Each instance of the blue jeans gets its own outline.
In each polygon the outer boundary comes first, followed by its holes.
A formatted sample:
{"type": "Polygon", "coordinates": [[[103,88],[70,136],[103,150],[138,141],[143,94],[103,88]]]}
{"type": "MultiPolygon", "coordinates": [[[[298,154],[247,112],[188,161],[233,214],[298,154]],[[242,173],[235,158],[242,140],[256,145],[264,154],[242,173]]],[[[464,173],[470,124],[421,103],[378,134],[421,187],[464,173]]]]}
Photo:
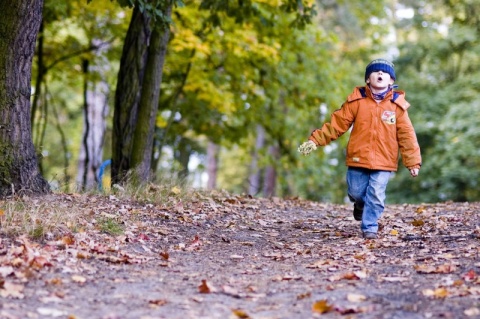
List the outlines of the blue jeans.
{"type": "Polygon", "coordinates": [[[386,194],[385,195],[386,189],[391,173],[390,171],[372,170],[361,168],[349,167],[347,173],[348,196],[355,204],[359,209],[363,209],[363,213],[361,225],[361,230],[364,232],[369,232],[378,233],[378,220],[383,212],[384,210],[386,194]]]}

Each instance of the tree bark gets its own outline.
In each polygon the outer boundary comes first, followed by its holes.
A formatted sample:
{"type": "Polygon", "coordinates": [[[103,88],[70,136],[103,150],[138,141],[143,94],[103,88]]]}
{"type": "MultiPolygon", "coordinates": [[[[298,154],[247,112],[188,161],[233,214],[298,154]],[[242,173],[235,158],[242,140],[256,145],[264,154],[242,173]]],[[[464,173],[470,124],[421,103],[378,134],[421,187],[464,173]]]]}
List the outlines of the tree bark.
{"type": "MultiPolygon", "coordinates": [[[[265,168],[265,172],[263,192],[264,197],[270,197],[275,196],[276,188],[276,183],[277,173],[276,169],[275,164],[271,164],[265,168]]],[[[280,157],[279,150],[277,146],[269,146],[269,155],[274,163],[278,161],[280,157]]]]}
{"type": "MultiPolygon", "coordinates": [[[[115,99],[114,120],[112,147],[112,164],[111,169],[112,183],[123,183],[129,173],[133,173],[135,182],[144,182],[150,178],[152,160],[151,155],[153,147],[153,138],[159,99],[160,86],[162,78],[167,45],[170,32],[168,28],[155,28],[152,20],[147,14],[141,12],[137,6],[134,11],[125,42],[122,55],[115,99]]],[[[165,17],[170,18],[171,14],[172,4],[170,3],[163,12],[165,17]]]]}
{"type": "Polygon", "coordinates": [[[101,65],[96,68],[101,80],[97,82],[90,81],[90,69],[87,62],[85,70],[84,99],[84,125],[82,143],[79,156],[77,180],[77,185],[79,189],[86,190],[90,190],[97,186],[100,181],[97,180],[97,171],[102,163],[103,157],[103,147],[106,128],[106,118],[108,114],[108,103],[107,101],[109,89],[107,82],[104,79],[104,69],[101,65]]]}
{"type": "Polygon", "coordinates": [[[123,183],[131,167],[131,154],[135,128],[137,121],[138,106],[140,101],[144,76],[145,67],[147,59],[152,26],[151,19],[140,11],[136,6],[133,11],[131,20],[124,43],[117,83],[115,97],[113,123],[112,150],[112,156],[111,171],[112,183],[123,183]]]}
{"type": "MultiPolygon", "coordinates": [[[[158,27],[153,30],[150,40],[151,42],[148,51],[148,56],[145,70],[140,102],[139,107],[137,124],[135,128],[130,169],[134,170],[135,177],[136,181],[146,181],[150,179],[151,171],[151,155],[153,147],[153,136],[154,136],[160,91],[160,86],[162,79],[167,47],[170,32],[169,28],[161,29],[158,27]]],[[[171,5],[166,9],[165,16],[171,17],[171,5]]]]}
{"type": "Polygon", "coordinates": [[[207,173],[208,177],[207,188],[209,190],[214,190],[216,187],[218,167],[218,145],[211,141],[208,141],[207,152],[207,173]]]}
{"type": "Polygon", "coordinates": [[[39,172],[38,161],[32,140],[30,112],[31,79],[32,63],[37,37],[42,17],[43,0],[13,0],[11,1],[0,1],[0,12],[1,16],[0,35],[0,92],[0,196],[25,193],[30,194],[44,194],[50,192],[49,185],[39,172]]]}
{"type": "Polygon", "coordinates": [[[257,131],[256,129],[257,134],[256,139],[255,148],[253,152],[251,161],[250,165],[249,188],[249,195],[255,196],[259,193],[260,189],[261,177],[261,170],[258,165],[259,154],[265,143],[265,131],[262,125],[257,125],[257,131]]]}

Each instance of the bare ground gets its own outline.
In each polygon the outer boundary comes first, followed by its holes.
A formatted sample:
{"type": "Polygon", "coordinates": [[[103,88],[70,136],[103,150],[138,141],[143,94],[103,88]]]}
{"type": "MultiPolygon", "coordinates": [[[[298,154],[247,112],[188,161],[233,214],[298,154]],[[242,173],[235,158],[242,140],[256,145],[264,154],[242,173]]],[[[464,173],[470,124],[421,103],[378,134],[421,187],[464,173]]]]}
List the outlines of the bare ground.
{"type": "Polygon", "coordinates": [[[0,318],[138,319],[159,318],[397,318],[480,318],[480,222],[478,217],[480,203],[445,203],[417,205],[388,205],[381,221],[380,239],[365,240],[360,237],[359,223],[353,220],[351,206],[310,202],[298,200],[258,199],[222,194],[211,197],[165,209],[159,205],[124,202],[114,197],[55,195],[48,200],[65,203],[65,209],[82,209],[84,228],[36,241],[24,237],[14,238],[3,236],[0,240],[0,318]],[[122,224],[124,228],[121,235],[108,235],[98,227],[102,219],[109,218],[122,224]]]}

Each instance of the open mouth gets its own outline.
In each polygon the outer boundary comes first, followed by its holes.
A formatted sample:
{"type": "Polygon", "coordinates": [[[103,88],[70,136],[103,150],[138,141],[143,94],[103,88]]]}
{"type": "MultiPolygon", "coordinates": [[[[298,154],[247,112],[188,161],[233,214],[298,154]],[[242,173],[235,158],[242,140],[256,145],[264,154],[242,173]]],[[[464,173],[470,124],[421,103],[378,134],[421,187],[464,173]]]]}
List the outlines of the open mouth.
{"type": "Polygon", "coordinates": [[[381,82],[383,80],[381,76],[380,75],[377,79],[377,81],[381,82]]]}

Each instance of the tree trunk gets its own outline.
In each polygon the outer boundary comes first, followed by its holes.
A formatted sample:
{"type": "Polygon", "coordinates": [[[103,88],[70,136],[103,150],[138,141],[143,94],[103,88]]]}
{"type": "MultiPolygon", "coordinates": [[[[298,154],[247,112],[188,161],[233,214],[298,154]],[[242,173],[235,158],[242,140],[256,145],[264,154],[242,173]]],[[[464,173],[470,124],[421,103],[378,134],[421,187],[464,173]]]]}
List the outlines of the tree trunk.
{"type": "Polygon", "coordinates": [[[135,128],[137,121],[138,106],[140,101],[147,57],[148,46],[150,39],[152,26],[150,18],[141,12],[138,7],[134,7],[131,20],[124,44],[120,65],[115,96],[113,123],[112,148],[112,156],[111,171],[112,183],[122,183],[131,167],[131,154],[135,128]]]}
{"type": "MultiPolygon", "coordinates": [[[[148,52],[148,56],[145,70],[140,102],[139,107],[137,124],[135,128],[133,145],[130,169],[134,170],[136,181],[145,181],[150,179],[151,171],[151,155],[153,147],[153,139],[155,131],[156,119],[158,107],[160,91],[160,85],[162,80],[163,70],[170,31],[168,28],[162,29],[158,27],[153,30],[150,40],[151,40],[148,52]]],[[[166,9],[165,16],[171,17],[171,5],[166,9]]]]}
{"type": "MultiPolygon", "coordinates": [[[[84,91],[84,125],[82,143],[79,156],[77,182],[77,186],[83,190],[90,190],[96,186],[99,181],[97,179],[97,171],[102,163],[103,157],[103,147],[106,128],[106,123],[105,119],[108,114],[108,107],[107,100],[109,88],[105,80],[101,80],[97,82],[90,81],[90,71],[88,67],[88,63],[84,63],[85,78],[84,91]]],[[[98,66],[98,72],[102,73],[102,66],[98,66]]],[[[103,74],[99,74],[102,79],[103,74]]]]}
{"type": "Polygon", "coordinates": [[[180,163],[181,167],[178,173],[178,177],[180,181],[185,181],[188,177],[189,173],[189,169],[188,167],[192,153],[192,149],[191,145],[188,140],[182,137],[181,137],[179,142],[175,150],[174,155],[174,159],[178,161],[180,163]]]}
{"type": "Polygon", "coordinates": [[[265,142],[265,130],[261,125],[257,125],[257,132],[255,148],[253,152],[252,159],[250,165],[249,188],[249,195],[255,196],[259,193],[260,189],[261,177],[261,170],[258,166],[259,153],[264,146],[265,142]]]}
{"type": "Polygon", "coordinates": [[[43,0],[14,0],[10,1],[0,1],[1,22],[0,27],[0,86],[0,196],[5,196],[17,193],[44,194],[50,191],[48,184],[39,171],[37,158],[32,140],[30,112],[31,79],[32,63],[36,41],[42,17],[43,0]]]}
{"type": "MultiPolygon", "coordinates": [[[[264,197],[270,197],[275,196],[276,186],[276,176],[277,178],[276,168],[274,164],[268,165],[265,170],[265,172],[263,192],[264,197]]],[[[279,154],[279,150],[277,146],[270,146],[269,149],[269,156],[270,156],[273,163],[276,163],[280,157],[279,154]]]]}
{"type": "MultiPolygon", "coordinates": [[[[121,60],[115,100],[111,171],[113,184],[125,182],[125,177],[131,172],[135,174],[135,181],[142,182],[150,178],[152,160],[151,155],[153,147],[153,137],[158,106],[159,93],[162,77],[167,45],[170,32],[168,28],[159,30],[155,28],[150,18],[135,7],[125,42],[121,60]]],[[[170,18],[172,9],[171,4],[165,9],[164,16],[170,18]]]]}
{"type": "Polygon", "coordinates": [[[216,188],[217,177],[218,165],[218,145],[214,143],[211,141],[208,142],[207,151],[207,173],[208,177],[207,188],[208,190],[212,190],[216,188]]]}

